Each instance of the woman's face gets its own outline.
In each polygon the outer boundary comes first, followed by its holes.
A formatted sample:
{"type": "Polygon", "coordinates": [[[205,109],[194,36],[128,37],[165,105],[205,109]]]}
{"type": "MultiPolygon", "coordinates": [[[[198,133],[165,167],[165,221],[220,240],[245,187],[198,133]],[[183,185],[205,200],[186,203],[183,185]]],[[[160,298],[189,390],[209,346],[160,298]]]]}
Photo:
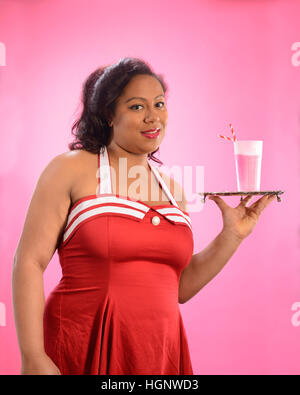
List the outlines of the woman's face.
{"type": "Polygon", "coordinates": [[[130,152],[137,154],[145,154],[155,151],[161,143],[164,137],[168,118],[168,114],[163,89],[159,81],[154,77],[147,75],[137,75],[132,78],[123,91],[122,95],[118,99],[116,103],[115,114],[112,120],[112,137],[111,142],[130,152]],[[149,138],[140,132],[157,128],[161,129],[158,137],[153,138],[149,138]]]}

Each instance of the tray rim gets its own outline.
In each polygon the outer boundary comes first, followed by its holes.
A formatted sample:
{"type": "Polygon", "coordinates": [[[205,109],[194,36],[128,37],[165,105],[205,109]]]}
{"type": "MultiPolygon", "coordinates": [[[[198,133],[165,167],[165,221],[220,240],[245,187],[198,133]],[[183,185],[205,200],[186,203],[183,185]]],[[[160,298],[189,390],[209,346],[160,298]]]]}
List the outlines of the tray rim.
{"type": "Polygon", "coordinates": [[[247,195],[264,195],[269,194],[276,195],[278,203],[279,202],[281,202],[281,198],[277,195],[281,195],[286,191],[282,190],[269,190],[267,191],[234,191],[210,192],[198,192],[198,194],[203,196],[202,201],[204,203],[205,203],[206,197],[209,195],[230,196],[241,196],[240,201],[244,201],[242,196],[247,195]]]}
{"type": "Polygon", "coordinates": [[[229,191],[211,192],[198,192],[198,194],[203,195],[243,195],[247,194],[246,195],[273,194],[282,194],[286,191],[280,190],[269,190],[267,191],[229,191]]]}

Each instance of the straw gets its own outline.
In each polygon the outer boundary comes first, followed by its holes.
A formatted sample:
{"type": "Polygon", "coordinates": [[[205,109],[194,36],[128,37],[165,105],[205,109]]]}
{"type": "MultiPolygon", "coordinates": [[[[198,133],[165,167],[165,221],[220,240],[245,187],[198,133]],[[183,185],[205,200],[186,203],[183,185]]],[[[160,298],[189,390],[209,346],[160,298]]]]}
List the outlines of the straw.
{"type": "Polygon", "coordinates": [[[233,140],[235,143],[236,139],[236,136],[231,123],[229,125],[233,136],[233,140]]]}
{"type": "Polygon", "coordinates": [[[226,140],[233,141],[233,138],[225,136],[218,134],[218,138],[219,137],[226,140]]]}
{"type": "Polygon", "coordinates": [[[219,134],[217,136],[223,139],[228,140],[234,142],[238,141],[237,140],[236,135],[234,131],[231,122],[229,125],[231,130],[232,136],[233,137],[229,137],[219,134]]]}

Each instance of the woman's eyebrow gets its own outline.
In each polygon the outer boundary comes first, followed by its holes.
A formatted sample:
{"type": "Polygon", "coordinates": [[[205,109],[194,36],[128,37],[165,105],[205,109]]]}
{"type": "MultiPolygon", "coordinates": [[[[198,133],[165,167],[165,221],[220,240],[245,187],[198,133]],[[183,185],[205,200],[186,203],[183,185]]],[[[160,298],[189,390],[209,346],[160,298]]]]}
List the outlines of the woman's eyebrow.
{"type": "MultiPolygon", "coordinates": [[[[136,99],[140,99],[145,101],[146,99],[142,97],[132,97],[128,99],[127,99],[125,103],[129,102],[131,100],[136,99]]],[[[156,99],[161,96],[165,97],[163,96],[165,95],[161,94],[157,96],[153,99],[156,99]]]]}

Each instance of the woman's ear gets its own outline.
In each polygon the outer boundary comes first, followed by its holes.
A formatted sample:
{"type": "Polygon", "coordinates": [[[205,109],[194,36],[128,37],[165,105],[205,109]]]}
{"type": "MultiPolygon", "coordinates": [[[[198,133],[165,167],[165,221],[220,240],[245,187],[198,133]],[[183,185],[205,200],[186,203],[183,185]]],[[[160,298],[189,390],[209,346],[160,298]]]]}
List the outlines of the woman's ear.
{"type": "Polygon", "coordinates": [[[112,117],[113,119],[111,112],[108,110],[106,110],[103,115],[104,115],[104,117],[108,125],[111,127],[113,122],[112,121],[112,117]]]}

